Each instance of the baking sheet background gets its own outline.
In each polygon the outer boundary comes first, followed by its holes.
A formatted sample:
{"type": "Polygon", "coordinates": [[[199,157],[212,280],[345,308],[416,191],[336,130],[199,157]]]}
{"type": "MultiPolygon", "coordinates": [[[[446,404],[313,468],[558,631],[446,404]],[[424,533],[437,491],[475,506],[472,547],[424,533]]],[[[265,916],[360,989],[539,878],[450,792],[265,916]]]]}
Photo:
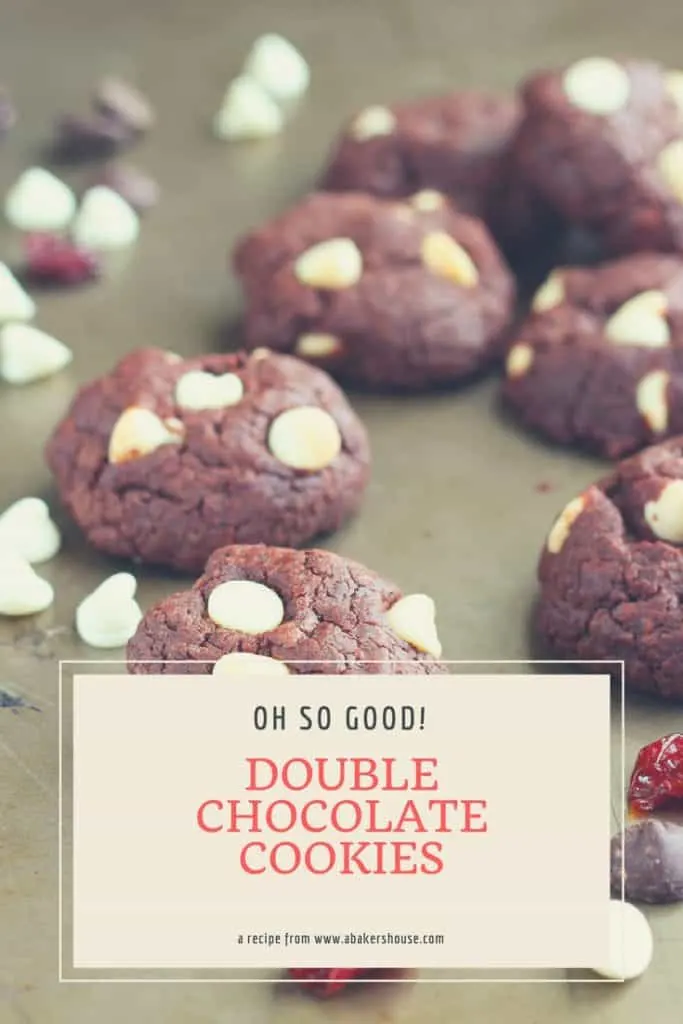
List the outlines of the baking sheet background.
{"type": "MultiPolygon", "coordinates": [[[[234,341],[240,294],[226,272],[226,249],[242,231],[283,208],[311,186],[343,117],[361,105],[465,86],[508,87],[534,67],[596,52],[637,52],[680,65],[683,7],[666,0],[524,0],[457,5],[447,0],[223,0],[117,0],[3,0],[1,5],[0,73],[19,105],[21,121],[0,148],[0,185],[4,192],[22,168],[39,161],[56,114],[85,107],[92,82],[105,71],[129,76],[146,90],[159,108],[159,126],[130,158],[160,179],[163,200],[144,225],[140,242],[114,278],[80,293],[42,298],[36,323],[73,346],[75,364],[57,378],[26,389],[0,388],[0,507],[28,493],[52,498],[41,447],[77,385],[106,370],[130,348],[151,343],[192,355],[234,341]],[[281,138],[242,147],[214,143],[207,128],[225,87],[258,33],[279,30],[299,44],[313,66],[312,88],[281,138]]],[[[0,711],[0,1024],[84,1024],[131,1020],[300,1024],[319,1021],[415,1022],[502,1020],[516,1024],[584,1022],[641,1024],[646,1013],[673,1024],[683,1003],[683,910],[651,912],[657,943],[653,969],[634,985],[412,985],[369,991],[323,1007],[296,993],[261,985],[57,985],[57,659],[93,657],[71,632],[74,608],[86,592],[119,566],[86,549],[66,523],[64,552],[42,570],[57,588],[57,604],[36,620],[0,622],[0,685],[11,685],[33,699],[40,712],[0,711]]],[[[376,468],[361,517],[327,545],[396,580],[406,592],[425,590],[435,597],[446,657],[523,659],[529,655],[526,630],[538,550],[556,510],[604,468],[600,462],[545,449],[504,421],[496,411],[494,382],[488,381],[462,393],[406,399],[353,398],[370,431],[376,468]]],[[[641,744],[681,724],[674,710],[634,701],[628,715],[627,765],[641,744]]],[[[145,608],[180,584],[162,573],[140,573],[139,599],[145,608]]],[[[4,226],[0,240],[2,258],[11,260],[17,241],[4,226]]]]}

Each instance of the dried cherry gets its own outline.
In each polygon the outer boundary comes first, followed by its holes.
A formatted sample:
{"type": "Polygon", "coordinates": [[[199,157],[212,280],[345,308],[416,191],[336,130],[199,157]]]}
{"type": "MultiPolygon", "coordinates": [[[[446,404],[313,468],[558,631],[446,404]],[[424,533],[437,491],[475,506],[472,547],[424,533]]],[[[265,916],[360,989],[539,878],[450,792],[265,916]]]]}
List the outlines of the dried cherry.
{"type": "Polygon", "coordinates": [[[656,740],[640,750],[630,780],[628,792],[629,807],[638,812],[650,812],[661,807],[683,802],[683,734],[673,733],[656,740]]]}
{"type": "Polygon", "coordinates": [[[291,968],[288,973],[290,977],[302,983],[312,994],[324,998],[333,996],[344,990],[352,981],[371,972],[358,968],[291,968]]]}

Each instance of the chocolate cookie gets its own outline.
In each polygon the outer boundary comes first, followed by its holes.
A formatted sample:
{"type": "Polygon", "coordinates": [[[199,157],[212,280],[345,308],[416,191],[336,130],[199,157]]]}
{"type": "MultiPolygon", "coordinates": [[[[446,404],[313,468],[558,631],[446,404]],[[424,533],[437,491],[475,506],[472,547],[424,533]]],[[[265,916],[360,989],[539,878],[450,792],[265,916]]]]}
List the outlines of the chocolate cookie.
{"type": "Polygon", "coordinates": [[[184,359],[159,349],[143,349],[127,355],[112,372],[81,390],[47,445],[47,460],[66,506],[93,546],[109,554],[188,571],[200,571],[211,552],[227,543],[269,542],[296,546],[339,527],[359,506],[369,475],[369,451],[365,430],[343,395],[326,374],[296,359],[263,351],[184,359]]]}
{"type": "Polygon", "coordinates": [[[325,550],[299,551],[255,545],[237,545],[213,552],[202,575],[191,589],[169,597],[146,613],[128,647],[129,672],[137,674],[156,673],[206,674],[216,672],[260,674],[317,673],[340,674],[358,673],[381,674],[435,673],[444,671],[436,628],[434,602],[423,593],[403,597],[397,587],[361,565],[325,550]]]}
{"type": "Polygon", "coordinates": [[[538,634],[553,656],[573,660],[624,660],[626,685],[632,691],[650,692],[672,700],[683,700],[683,621],[680,598],[683,587],[683,436],[646,449],[617,465],[611,474],[570,502],[553,525],[539,563],[540,599],[535,619],[538,634]]]}
{"type": "Polygon", "coordinates": [[[249,348],[264,345],[314,361],[344,381],[380,390],[416,390],[454,383],[473,376],[496,357],[501,337],[513,313],[514,281],[482,222],[456,211],[441,194],[424,191],[407,201],[390,201],[358,193],[316,193],[239,242],[234,253],[234,265],[247,297],[246,336],[249,348]]]}
{"type": "Polygon", "coordinates": [[[390,106],[372,105],[353,115],[335,146],[320,186],[331,191],[362,191],[384,197],[407,197],[422,190],[432,189],[449,196],[463,211],[484,219],[506,252],[512,256],[522,249],[526,252],[558,233],[558,219],[519,174],[513,142],[520,120],[522,106],[515,97],[477,91],[463,91],[390,106]]]}
{"type": "Polygon", "coordinates": [[[514,144],[516,163],[528,180],[565,219],[590,228],[600,237],[605,253],[615,255],[646,250],[683,252],[683,72],[669,71],[652,62],[587,58],[561,70],[545,71],[530,78],[521,89],[526,115],[514,144]]]}
{"type": "Polygon", "coordinates": [[[573,444],[614,459],[683,430],[683,257],[643,253],[589,269],[564,269],[555,271],[534,298],[532,311],[508,353],[503,398],[527,426],[557,443],[573,444]]]}

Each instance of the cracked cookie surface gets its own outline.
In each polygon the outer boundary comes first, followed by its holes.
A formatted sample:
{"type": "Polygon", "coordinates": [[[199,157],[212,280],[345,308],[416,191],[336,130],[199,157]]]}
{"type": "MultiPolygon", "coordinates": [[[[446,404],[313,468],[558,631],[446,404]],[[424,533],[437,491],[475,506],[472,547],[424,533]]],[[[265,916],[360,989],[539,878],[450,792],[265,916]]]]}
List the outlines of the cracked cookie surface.
{"type": "Polygon", "coordinates": [[[228,543],[270,543],[297,546],[338,528],[358,508],[369,477],[369,449],[365,429],[336,384],[323,372],[291,357],[265,352],[213,355],[184,359],[159,349],[141,349],[127,355],[110,373],[81,389],[48,443],[45,454],[63,502],[91,544],[105,553],[191,572],[200,572],[211,552],[228,543]]]}
{"type": "Polygon", "coordinates": [[[213,552],[202,575],[190,589],[170,596],[146,613],[127,649],[129,672],[136,674],[159,673],[205,674],[223,672],[273,673],[382,674],[438,673],[446,671],[436,633],[434,605],[424,594],[403,596],[396,586],[359,564],[328,551],[283,549],[259,545],[235,545],[213,552]]]}

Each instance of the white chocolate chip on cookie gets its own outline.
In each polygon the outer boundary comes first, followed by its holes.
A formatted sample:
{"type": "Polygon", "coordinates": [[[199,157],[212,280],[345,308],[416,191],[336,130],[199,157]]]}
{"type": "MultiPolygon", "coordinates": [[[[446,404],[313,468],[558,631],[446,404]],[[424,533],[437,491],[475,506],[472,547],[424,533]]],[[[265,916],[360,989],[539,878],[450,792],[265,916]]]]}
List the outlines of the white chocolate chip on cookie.
{"type": "Polygon", "coordinates": [[[245,652],[231,652],[218,659],[213,668],[213,675],[287,675],[291,672],[285,663],[271,657],[245,652]]]}
{"type": "Polygon", "coordinates": [[[683,71],[679,70],[673,70],[666,73],[665,78],[665,86],[668,93],[677,105],[683,116],[683,71]]]}
{"type": "Polygon", "coordinates": [[[76,612],[76,630],[83,642],[93,647],[105,649],[119,648],[125,646],[135,633],[142,618],[142,611],[135,598],[137,583],[135,577],[126,572],[113,574],[105,580],[78,605],[76,612]]]}
{"type": "Polygon", "coordinates": [[[513,379],[521,377],[525,375],[533,364],[534,358],[534,350],[528,343],[518,343],[511,348],[506,359],[506,371],[507,377],[513,379]]]}
{"type": "Polygon", "coordinates": [[[557,271],[554,271],[540,288],[536,292],[532,300],[531,307],[534,312],[543,312],[551,309],[560,304],[565,299],[565,286],[562,278],[557,271]]]}
{"type": "Polygon", "coordinates": [[[196,411],[226,408],[239,403],[244,393],[244,388],[240,377],[230,372],[219,376],[201,371],[190,371],[181,377],[176,386],[175,396],[177,404],[182,408],[196,411]]]}
{"type": "Polygon", "coordinates": [[[608,115],[616,113],[625,107],[629,100],[631,90],[629,77],[625,69],[612,59],[600,57],[593,57],[580,60],[569,67],[563,76],[563,85],[565,96],[576,107],[588,113],[598,115],[608,115]]]}
{"type": "Polygon", "coordinates": [[[295,346],[295,354],[304,358],[314,359],[317,358],[327,358],[337,354],[341,351],[342,345],[341,341],[335,335],[324,333],[308,333],[299,337],[295,346]]]}
{"type": "Polygon", "coordinates": [[[210,594],[207,603],[207,613],[215,624],[223,628],[252,635],[257,635],[276,629],[283,621],[285,612],[282,600],[274,590],[263,584],[246,580],[234,580],[217,585],[210,594]]]}
{"type": "Polygon", "coordinates": [[[50,583],[39,576],[33,569],[29,562],[14,550],[0,546],[0,615],[16,617],[35,614],[43,611],[54,602],[54,590],[50,583]]]}
{"type": "Polygon", "coordinates": [[[6,548],[18,554],[32,564],[38,564],[52,559],[60,549],[61,537],[58,528],[51,518],[48,506],[41,498],[27,497],[17,501],[6,509],[0,516],[0,548],[6,548]]]}
{"type": "Polygon", "coordinates": [[[549,533],[547,541],[547,549],[552,554],[558,554],[562,549],[570,533],[572,526],[584,510],[586,502],[584,496],[579,496],[568,503],[555,522],[549,533]]]}
{"type": "Polygon", "coordinates": [[[667,392],[671,374],[663,370],[655,370],[645,375],[639,382],[636,389],[636,407],[653,433],[662,433],[666,431],[668,424],[668,409],[667,392]]]}
{"type": "Polygon", "coordinates": [[[268,443],[271,452],[281,463],[295,469],[313,471],[321,470],[330,465],[339,454],[342,448],[342,437],[336,422],[328,412],[316,406],[301,406],[286,411],[275,418],[269,430],[268,443]]]}
{"type": "Polygon", "coordinates": [[[400,599],[386,612],[387,623],[399,637],[416,649],[439,658],[442,652],[442,646],[438,638],[435,621],[435,605],[433,599],[424,594],[411,594],[400,599]]]}
{"type": "Polygon", "coordinates": [[[672,142],[660,152],[657,164],[660,174],[678,201],[683,202],[683,139],[679,139],[672,142]]]}
{"type": "Polygon", "coordinates": [[[360,112],[353,121],[350,127],[350,135],[357,141],[365,141],[373,137],[389,135],[393,132],[396,126],[396,118],[390,109],[380,105],[373,105],[360,112]]]}
{"type": "Polygon", "coordinates": [[[294,265],[294,273],[299,282],[310,287],[334,290],[341,290],[353,286],[360,280],[363,269],[362,254],[352,239],[343,237],[335,237],[319,243],[309,248],[298,257],[294,265]]]}
{"type": "Polygon", "coordinates": [[[418,192],[411,196],[410,201],[411,205],[416,209],[422,212],[429,212],[437,210],[443,207],[445,202],[443,194],[435,190],[427,189],[418,192]]]}
{"type": "Polygon", "coordinates": [[[683,543],[683,480],[673,480],[666,483],[657,499],[646,503],[644,509],[644,518],[654,535],[663,540],[678,544],[683,543]]]}
{"type": "Polygon", "coordinates": [[[476,287],[479,279],[479,273],[472,259],[465,249],[454,239],[445,232],[435,231],[427,234],[423,240],[421,248],[422,260],[430,271],[466,288],[476,287]]]}
{"type": "Polygon", "coordinates": [[[605,334],[610,341],[620,345],[633,345],[651,348],[659,348],[667,346],[672,338],[666,318],[667,306],[666,296],[660,291],[649,290],[638,294],[626,302],[614,313],[605,326],[605,334]]]}
{"type": "Polygon", "coordinates": [[[182,438],[180,421],[176,420],[163,421],[149,409],[135,406],[131,406],[122,413],[114,426],[109,442],[108,457],[110,462],[116,464],[147,455],[163,445],[180,442],[182,438]]]}

